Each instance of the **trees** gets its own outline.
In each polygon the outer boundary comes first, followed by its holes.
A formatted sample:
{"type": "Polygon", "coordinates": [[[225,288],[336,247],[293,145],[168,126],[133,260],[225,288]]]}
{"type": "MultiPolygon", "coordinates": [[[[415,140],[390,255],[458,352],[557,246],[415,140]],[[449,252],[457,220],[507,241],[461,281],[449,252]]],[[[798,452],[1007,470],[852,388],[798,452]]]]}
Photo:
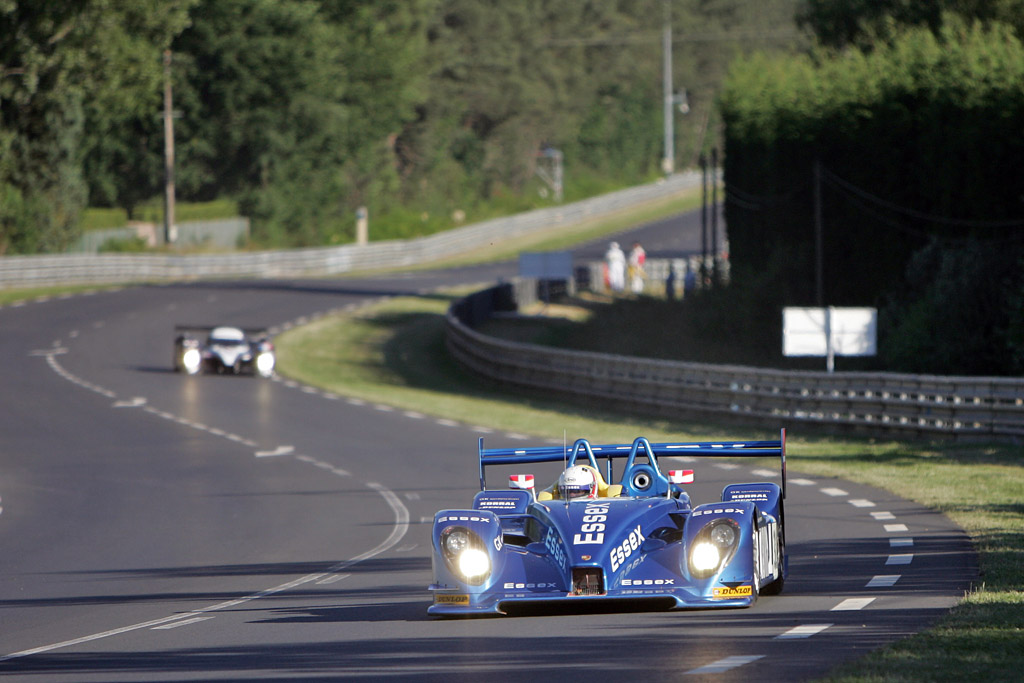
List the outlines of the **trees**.
{"type": "Polygon", "coordinates": [[[689,91],[692,114],[677,127],[679,166],[687,166],[717,133],[713,105],[725,62],[745,46],[792,42],[791,12],[793,0],[405,0],[0,0],[0,174],[2,246],[9,251],[57,250],[70,238],[84,202],[128,209],[159,194],[163,181],[162,52],[172,48],[178,197],[187,200],[238,198],[262,244],[307,245],[349,241],[355,207],[367,205],[376,219],[374,237],[406,236],[451,225],[448,219],[420,223],[419,216],[445,216],[501,202],[508,211],[534,206],[536,153],[549,145],[564,151],[568,198],[656,176],[662,152],[661,26],[668,6],[676,34],[675,89],[689,91]],[[790,34],[773,38],[770,28],[786,25],[790,34]],[[392,231],[378,231],[390,211],[392,231]]]}
{"type": "Polygon", "coordinates": [[[726,181],[730,200],[727,208],[734,281],[758,281],[764,270],[783,263],[771,285],[789,306],[816,304],[816,188],[821,196],[824,303],[831,305],[874,305],[886,308],[879,340],[883,355],[907,371],[997,373],[1013,367],[1006,330],[1013,315],[1004,292],[1021,290],[1020,264],[1024,251],[1016,235],[1024,226],[1014,160],[1024,153],[1024,46],[1008,24],[972,22],[948,14],[937,32],[919,26],[900,31],[866,49],[823,50],[791,59],[760,58],[736,65],[723,94],[723,112],[727,125],[726,181]],[[922,353],[919,344],[929,345],[935,352],[922,353]],[[971,343],[964,342],[964,330],[970,329],[971,343]],[[814,167],[821,163],[820,185],[814,167]]]}

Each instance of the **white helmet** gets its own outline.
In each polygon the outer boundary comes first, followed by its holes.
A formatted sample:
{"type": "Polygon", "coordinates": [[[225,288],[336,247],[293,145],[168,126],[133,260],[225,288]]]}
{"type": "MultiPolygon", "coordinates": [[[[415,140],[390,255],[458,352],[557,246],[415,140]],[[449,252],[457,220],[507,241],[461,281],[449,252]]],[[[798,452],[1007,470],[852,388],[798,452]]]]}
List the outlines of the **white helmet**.
{"type": "Polygon", "coordinates": [[[559,477],[557,488],[559,497],[565,500],[580,498],[597,498],[597,479],[591,469],[584,466],[576,465],[565,470],[559,477]]]}

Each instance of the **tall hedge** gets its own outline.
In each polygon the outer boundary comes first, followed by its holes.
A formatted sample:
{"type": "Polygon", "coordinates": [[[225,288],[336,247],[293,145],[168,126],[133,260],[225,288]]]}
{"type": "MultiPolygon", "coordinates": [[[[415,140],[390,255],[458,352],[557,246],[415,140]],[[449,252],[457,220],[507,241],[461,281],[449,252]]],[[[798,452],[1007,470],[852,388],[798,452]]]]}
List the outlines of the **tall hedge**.
{"type": "Polygon", "coordinates": [[[935,239],[951,244],[964,240],[1013,240],[1024,217],[1019,164],[1024,155],[1024,48],[1010,27],[950,20],[937,32],[915,28],[869,52],[853,50],[787,58],[759,57],[735,63],[720,98],[725,129],[725,175],[730,201],[726,208],[734,276],[754,279],[774,266],[780,271],[774,284],[788,303],[815,304],[815,162],[821,162],[825,304],[876,305],[901,284],[911,254],[935,239]]]}

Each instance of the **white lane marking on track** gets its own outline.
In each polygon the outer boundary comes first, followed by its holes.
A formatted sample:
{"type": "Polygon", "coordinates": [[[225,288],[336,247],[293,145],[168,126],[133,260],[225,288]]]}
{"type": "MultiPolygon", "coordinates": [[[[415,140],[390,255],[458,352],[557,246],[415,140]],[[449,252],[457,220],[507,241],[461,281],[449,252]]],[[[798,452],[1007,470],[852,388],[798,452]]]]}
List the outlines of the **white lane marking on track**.
{"type": "Polygon", "coordinates": [[[812,486],[817,485],[815,481],[803,478],[796,478],[794,479],[788,479],[787,483],[796,485],[801,486],[812,486]]]}
{"type": "Polygon", "coordinates": [[[450,427],[455,427],[459,426],[459,423],[453,420],[447,419],[435,419],[436,424],[443,426],[450,427]]]}
{"type": "Polygon", "coordinates": [[[895,585],[901,577],[901,575],[875,575],[866,585],[867,588],[884,587],[891,587],[895,585]]]}
{"type": "Polygon", "coordinates": [[[875,503],[869,500],[863,499],[852,499],[848,501],[851,505],[860,508],[874,507],[877,505],[875,503]]]}
{"type": "Polygon", "coordinates": [[[317,585],[327,585],[348,578],[351,574],[334,573],[316,582],[317,585]]]}
{"type": "Polygon", "coordinates": [[[421,413],[414,411],[406,411],[402,414],[406,417],[413,419],[424,419],[425,415],[421,413]]]}
{"type": "Polygon", "coordinates": [[[766,469],[754,469],[750,471],[752,475],[760,477],[773,477],[779,474],[780,472],[766,469]]]}
{"type": "Polygon", "coordinates": [[[729,471],[737,469],[741,466],[731,463],[715,463],[714,466],[720,469],[729,471]]]}
{"type": "Polygon", "coordinates": [[[756,661],[764,657],[766,655],[745,655],[743,656],[733,656],[725,658],[704,666],[684,672],[684,675],[697,675],[722,673],[756,661]]]}
{"type": "Polygon", "coordinates": [[[166,630],[176,628],[201,622],[215,618],[211,616],[196,616],[194,617],[157,626],[153,627],[154,630],[166,630]]]}
{"type": "Polygon", "coordinates": [[[775,639],[787,639],[808,638],[821,632],[832,626],[832,624],[820,624],[816,625],[803,625],[795,627],[775,637],[775,639]]]}
{"type": "Polygon", "coordinates": [[[890,539],[890,547],[910,547],[914,545],[913,538],[905,537],[895,537],[890,539]]]}
{"type": "Polygon", "coordinates": [[[295,447],[290,445],[282,445],[273,450],[267,450],[257,451],[255,454],[256,457],[274,457],[292,454],[295,450],[295,447]]]}
{"type": "Polygon", "coordinates": [[[185,618],[189,618],[227,609],[252,601],[264,598],[310,583],[319,581],[328,576],[385,552],[399,543],[409,529],[409,513],[396,494],[375,481],[365,484],[383,497],[396,516],[391,532],[385,540],[372,549],[329,567],[326,571],[308,575],[274,587],[236,599],[216,604],[184,615],[178,614],[60,642],[0,656],[2,662],[86,643],[142,629],[151,628],[185,618]]]}
{"type": "MultiPolygon", "coordinates": [[[[377,482],[369,482],[365,485],[377,492],[394,512],[395,520],[388,538],[370,550],[329,567],[326,571],[301,577],[292,581],[255,593],[184,614],[176,614],[69,640],[20,651],[0,656],[0,662],[16,659],[86,643],[142,629],[159,627],[164,624],[175,623],[263,598],[312,582],[321,580],[326,576],[381,554],[394,547],[409,531],[409,512],[397,495],[377,482]]],[[[45,356],[50,367],[61,376],[74,383],[112,398],[117,397],[114,393],[83,381],[70,374],[54,358],[68,350],[54,348],[34,355],[45,356]]],[[[171,419],[198,429],[209,430],[206,426],[164,413],[145,405],[144,411],[160,416],[168,415],[171,419]]],[[[340,468],[329,467],[330,471],[340,476],[350,476],[349,472],[340,468]]],[[[298,455],[297,460],[317,464],[317,459],[298,455]]],[[[250,442],[251,447],[255,447],[256,443],[250,442]]]]}
{"type": "Polygon", "coordinates": [[[134,397],[129,400],[120,400],[113,403],[113,408],[126,408],[139,407],[145,405],[147,401],[147,399],[143,397],[134,397]]]}
{"type": "Polygon", "coordinates": [[[871,516],[877,521],[881,521],[894,520],[895,516],[892,512],[886,511],[879,511],[877,512],[870,512],[871,516]]]}
{"type": "Polygon", "coordinates": [[[899,523],[895,524],[885,524],[884,527],[885,531],[889,533],[900,532],[904,532],[908,531],[908,528],[905,524],[899,523]]]}
{"type": "Polygon", "coordinates": [[[912,563],[914,555],[911,552],[906,554],[895,554],[891,555],[887,558],[886,565],[908,565],[912,563]]]}
{"type": "Polygon", "coordinates": [[[846,599],[834,606],[830,611],[859,611],[875,600],[877,598],[871,597],[865,598],[852,598],[846,599]]]}
{"type": "Polygon", "coordinates": [[[850,495],[845,491],[838,488],[824,488],[819,490],[826,495],[833,497],[840,497],[850,495]]]}

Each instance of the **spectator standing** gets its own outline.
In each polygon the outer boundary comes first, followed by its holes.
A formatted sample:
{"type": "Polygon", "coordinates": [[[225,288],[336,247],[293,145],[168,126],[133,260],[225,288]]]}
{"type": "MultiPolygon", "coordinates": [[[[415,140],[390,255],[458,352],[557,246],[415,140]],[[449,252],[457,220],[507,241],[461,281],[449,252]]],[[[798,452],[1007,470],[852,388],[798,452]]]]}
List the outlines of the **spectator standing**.
{"type": "Polygon", "coordinates": [[[634,242],[628,258],[628,263],[630,287],[631,291],[638,294],[642,292],[644,288],[646,253],[642,246],[639,242],[634,242]]]}
{"type": "Polygon", "coordinates": [[[625,254],[617,242],[612,241],[610,244],[605,256],[607,265],[609,285],[613,292],[619,292],[623,291],[625,287],[626,265],[626,259],[625,254]]]}

